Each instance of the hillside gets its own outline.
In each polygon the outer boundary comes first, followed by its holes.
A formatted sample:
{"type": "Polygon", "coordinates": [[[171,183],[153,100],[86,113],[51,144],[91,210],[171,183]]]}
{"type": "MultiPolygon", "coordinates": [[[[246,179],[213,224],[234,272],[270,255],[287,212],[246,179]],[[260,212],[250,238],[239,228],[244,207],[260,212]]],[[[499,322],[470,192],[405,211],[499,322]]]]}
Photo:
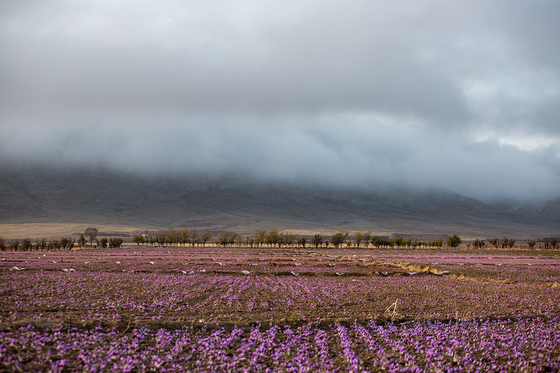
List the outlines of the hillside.
{"type": "Polygon", "coordinates": [[[166,177],[142,177],[135,175],[117,174],[102,170],[90,171],[65,171],[26,168],[17,170],[3,169],[0,181],[0,224],[43,223],[80,223],[119,227],[158,228],[187,228],[219,231],[225,229],[242,233],[253,232],[257,229],[269,229],[273,227],[298,231],[369,230],[376,232],[438,233],[485,237],[497,235],[506,235],[514,237],[530,237],[558,233],[560,217],[555,205],[492,206],[452,192],[440,190],[415,191],[395,188],[372,187],[367,190],[347,190],[324,187],[299,186],[249,182],[236,179],[206,179],[199,176],[174,178],[166,177]]]}

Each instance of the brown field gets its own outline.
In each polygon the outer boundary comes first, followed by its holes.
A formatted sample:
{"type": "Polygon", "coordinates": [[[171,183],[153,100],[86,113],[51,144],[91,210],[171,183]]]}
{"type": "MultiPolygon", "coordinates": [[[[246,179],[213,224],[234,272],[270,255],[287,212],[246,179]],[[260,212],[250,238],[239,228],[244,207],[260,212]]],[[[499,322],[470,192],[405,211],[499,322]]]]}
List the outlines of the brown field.
{"type": "Polygon", "coordinates": [[[103,371],[109,368],[119,371],[159,371],[163,367],[172,371],[326,371],[395,371],[414,367],[419,371],[447,371],[451,369],[472,371],[556,371],[560,368],[560,328],[560,256],[558,251],[482,250],[325,249],[255,248],[124,247],[109,249],[84,249],[68,251],[7,251],[0,254],[0,371],[103,371]]]}

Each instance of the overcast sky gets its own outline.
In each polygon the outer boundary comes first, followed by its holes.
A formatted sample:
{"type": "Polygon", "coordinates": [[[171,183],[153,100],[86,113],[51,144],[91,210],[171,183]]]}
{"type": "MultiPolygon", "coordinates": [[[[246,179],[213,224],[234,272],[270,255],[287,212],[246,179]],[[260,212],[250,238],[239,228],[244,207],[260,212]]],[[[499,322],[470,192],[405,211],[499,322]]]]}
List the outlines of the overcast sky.
{"type": "Polygon", "coordinates": [[[363,186],[386,183],[423,187],[437,186],[487,201],[496,197],[547,198],[560,195],[560,2],[555,0],[510,0],[310,1],[306,0],[150,1],[17,1],[0,1],[0,156],[4,162],[69,166],[105,166],[118,170],[170,174],[232,174],[273,181],[332,183],[336,185],[363,186]]]}

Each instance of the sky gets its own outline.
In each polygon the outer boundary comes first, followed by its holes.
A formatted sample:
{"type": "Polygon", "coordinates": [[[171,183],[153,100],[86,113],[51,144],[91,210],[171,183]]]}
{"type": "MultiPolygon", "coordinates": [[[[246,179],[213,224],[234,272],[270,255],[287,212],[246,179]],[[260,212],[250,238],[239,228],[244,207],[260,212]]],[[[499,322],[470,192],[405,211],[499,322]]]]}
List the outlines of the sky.
{"type": "Polygon", "coordinates": [[[28,1],[0,1],[0,159],[11,166],[32,165],[68,168],[106,167],[113,170],[153,175],[233,175],[257,181],[367,188],[382,184],[422,188],[443,188],[485,201],[503,198],[546,200],[560,195],[560,2],[553,0],[482,0],[460,1],[428,0],[321,0],[135,1],[107,0],[28,1]]]}

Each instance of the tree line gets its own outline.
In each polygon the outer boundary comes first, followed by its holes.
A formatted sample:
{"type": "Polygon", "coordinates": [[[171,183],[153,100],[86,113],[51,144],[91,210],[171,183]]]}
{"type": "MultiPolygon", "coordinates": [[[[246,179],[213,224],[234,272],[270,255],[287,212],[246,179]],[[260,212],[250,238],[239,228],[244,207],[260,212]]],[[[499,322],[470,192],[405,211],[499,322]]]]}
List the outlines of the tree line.
{"type": "Polygon", "coordinates": [[[87,228],[85,232],[76,240],[71,237],[65,237],[58,239],[47,240],[43,238],[40,240],[38,239],[34,242],[28,238],[20,240],[13,240],[9,242],[0,237],[0,251],[48,251],[71,250],[75,247],[84,248],[88,241],[86,237],[90,239],[90,246],[94,247],[93,242],[94,240],[97,247],[105,248],[109,247],[120,248],[123,243],[123,239],[119,237],[108,238],[104,237],[99,239],[97,238],[98,230],[95,228],[87,228]]]}
{"type": "MultiPolygon", "coordinates": [[[[375,235],[370,232],[354,232],[340,231],[330,235],[315,234],[307,237],[303,236],[297,237],[292,232],[281,232],[275,228],[268,231],[258,230],[252,235],[244,236],[240,234],[223,231],[218,235],[213,243],[224,247],[242,246],[255,247],[293,247],[304,248],[308,247],[321,248],[368,248],[373,247],[377,249],[394,247],[411,249],[420,248],[440,248],[445,245],[442,239],[432,241],[406,240],[402,237],[392,239],[375,235]]],[[[111,247],[118,248],[122,246],[124,240],[119,237],[108,238],[104,237],[98,238],[99,231],[95,228],[87,228],[76,241],[71,237],[48,240],[44,238],[33,242],[28,238],[7,242],[0,236],[0,251],[42,251],[71,250],[75,247],[83,248],[87,246],[103,248],[111,247]]],[[[142,244],[163,246],[182,246],[205,247],[213,237],[212,232],[199,232],[185,228],[181,230],[162,230],[155,232],[144,231],[133,235],[132,242],[138,245],[142,244]]],[[[513,248],[516,240],[505,237],[501,239],[496,238],[488,239],[477,239],[466,245],[467,249],[500,248],[513,248]]],[[[557,239],[552,238],[544,240],[538,247],[548,250],[558,249],[557,239]]],[[[447,247],[457,247],[463,242],[459,236],[453,235],[446,242],[447,247]]],[[[537,243],[534,239],[527,242],[529,249],[534,250],[537,243]]]]}
{"type": "MultiPolygon", "coordinates": [[[[172,230],[162,230],[155,232],[146,231],[133,235],[132,242],[138,245],[145,244],[163,246],[184,246],[191,245],[192,247],[199,246],[205,246],[208,241],[212,238],[212,233],[209,232],[201,233],[184,228],[182,231],[172,230]]],[[[235,240],[235,237],[231,239],[235,240]]]]}
{"type": "MultiPolygon", "coordinates": [[[[495,238],[487,239],[488,243],[488,247],[501,248],[513,248],[515,244],[516,240],[505,237],[501,239],[495,238]]],[[[546,250],[553,250],[558,248],[558,244],[557,239],[552,238],[550,239],[545,239],[542,243],[538,248],[543,248],[546,250]]],[[[467,244],[467,248],[470,248],[471,246],[476,249],[481,249],[487,246],[487,244],[484,240],[480,239],[475,239],[471,244],[467,244]]],[[[537,243],[535,240],[528,240],[527,244],[530,250],[534,250],[537,243]]]]}
{"type": "MultiPolygon", "coordinates": [[[[363,247],[367,248],[372,246],[376,248],[403,247],[412,248],[423,247],[443,247],[443,240],[429,241],[405,240],[401,237],[391,239],[373,235],[369,232],[356,232],[352,235],[348,232],[340,231],[333,234],[324,236],[317,234],[310,237],[296,237],[292,232],[281,232],[277,229],[271,229],[270,231],[258,230],[252,235],[244,236],[240,234],[226,231],[222,231],[213,243],[225,247],[239,246],[258,247],[299,247],[332,248],[348,247],[359,248],[363,247]]],[[[204,247],[210,241],[213,236],[211,232],[200,233],[186,229],[180,230],[162,230],[155,232],[144,231],[133,234],[132,241],[138,245],[143,244],[166,246],[181,246],[204,247]]],[[[455,234],[447,243],[448,246],[455,247],[461,243],[460,238],[455,234]]]]}
{"type": "MultiPolygon", "coordinates": [[[[258,230],[252,235],[245,236],[227,231],[222,231],[212,243],[224,247],[242,246],[251,247],[258,247],[339,248],[343,247],[352,248],[406,248],[410,249],[421,248],[441,248],[445,246],[455,248],[462,244],[462,239],[456,234],[449,237],[445,243],[442,239],[431,241],[414,240],[397,237],[393,239],[374,235],[370,232],[354,232],[340,231],[330,235],[315,234],[307,237],[296,237],[292,232],[281,232],[277,229],[271,229],[270,231],[258,230]]],[[[180,230],[163,230],[156,232],[145,231],[134,235],[132,241],[138,245],[143,244],[166,246],[183,246],[204,247],[209,243],[213,236],[210,232],[201,233],[186,229],[180,230]]],[[[486,247],[503,248],[513,248],[516,240],[505,237],[501,239],[496,238],[488,239],[477,239],[466,245],[467,249],[481,249],[486,247]]],[[[557,239],[547,239],[537,248],[552,249],[558,248],[557,239]]],[[[532,251],[535,247],[536,241],[530,240],[527,244],[532,251]]]]}

